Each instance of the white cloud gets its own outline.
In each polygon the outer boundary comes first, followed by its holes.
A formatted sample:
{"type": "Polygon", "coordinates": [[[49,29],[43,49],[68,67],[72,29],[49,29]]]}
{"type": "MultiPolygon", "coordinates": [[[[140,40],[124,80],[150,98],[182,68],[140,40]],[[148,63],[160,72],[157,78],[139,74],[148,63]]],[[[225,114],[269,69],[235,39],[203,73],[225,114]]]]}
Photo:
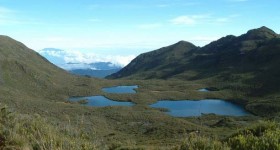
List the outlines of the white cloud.
{"type": "Polygon", "coordinates": [[[215,21],[215,22],[220,23],[225,23],[230,22],[230,18],[217,18],[215,21]]]}
{"type": "Polygon", "coordinates": [[[189,16],[180,16],[175,18],[171,20],[170,21],[170,22],[176,25],[192,25],[196,23],[196,20],[193,18],[189,16]]]}
{"type": "Polygon", "coordinates": [[[177,25],[194,25],[199,23],[209,18],[209,15],[186,15],[182,16],[179,16],[175,18],[170,20],[171,23],[177,25]]]}
{"type": "Polygon", "coordinates": [[[68,50],[62,50],[50,48],[50,49],[39,50],[38,52],[45,57],[55,64],[63,68],[68,70],[71,69],[84,68],[88,68],[90,63],[101,62],[110,62],[116,66],[120,66],[123,67],[127,65],[130,61],[136,57],[135,55],[106,55],[106,56],[93,53],[84,53],[80,51],[68,50]],[[70,63],[72,64],[67,64],[70,63]]]}
{"type": "Polygon", "coordinates": [[[100,55],[93,53],[84,53],[77,51],[65,51],[67,52],[65,56],[64,57],[65,62],[68,63],[83,63],[87,64],[97,62],[110,62],[118,66],[124,67],[125,66],[133,59],[136,57],[133,55],[124,56],[120,55],[109,55],[103,56],[105,55],[100,55]]]}
{"type": "Polygon", "coordinates": [[[206,14],[204,15],[189,15],[179,16],[175,18],[170,20],[171,23],[175,25],[185,25],[189,26],[203,24],[203,25],[210,24],[222,25],[230,22],[235,18],[239,16],[240,15],[232,15],[223,17],[210,15],[211,14],[206,14]]]}
{"type": "Polygon", "coordinates": [[[131,62],[136,56],[134,55],[120,56],[122,55],[118,55],[114,56],[106,56],[102,59],[108,60],[107,61],[119,66],[123,66],[121,67],[125,66],[131,62]]]}

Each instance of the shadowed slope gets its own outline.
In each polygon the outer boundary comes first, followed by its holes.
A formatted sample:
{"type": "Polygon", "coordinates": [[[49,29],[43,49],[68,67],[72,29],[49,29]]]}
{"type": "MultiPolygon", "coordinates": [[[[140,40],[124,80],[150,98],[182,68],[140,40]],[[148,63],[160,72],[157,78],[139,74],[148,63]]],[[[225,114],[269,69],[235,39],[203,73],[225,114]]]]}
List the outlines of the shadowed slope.
{"type": "Polygon", "coordinates": [[[211,43],[201,48],[197,48],[191,44],[180,44],[180,42],[174,45],[154,51],[143,54],[137,57],[128,65],[125,68],[109,77],[107,78],[151,79],[149,78],[162,79],[169,79],[193,81],[202,81],[209,84],[209,86],[217,86],[225,90],[230,90],[236,99],[239,98],[248,100],[245,105],[247,109],[256,114],[263,115],[272,114],[280,111],[280,77],[280,36],[270,29],[266,27],[263,27],[251,30],[240,36],[229,35],[211,43]],[[175,55],[173,54],[179,51],[179,55],[175,55]],[[180,45],[179,47],[175,45],[180,45]]]}
{"type": "Polygon", "coordinates": [[[204,79],[212,77],[217,77],[221,80],[229,80],[234,74],[251,73],[253,74],[253,78],[260,78],[262,72],[266,74],[274,79],[279,73],[280,48],[279,49],[280,42],[279,38],[280,36],[270,29],[264,27],[251,30],[246,33],[238,37],[230,35],[213,42],[201,48],[196,47],[188,42],[180,42],[173,45],[140,55],[124,68],[118,72],[108,77],[109,78],[135,78],[139,79],[156,78],[166,79],[167,78],[177,78],[187,80],[193,80],[204,79]]]}
{"type": "Polygon", "coordinates": [[[133,78],[140,78],[144,79],[155,78],[168,78],[171,74],[175,74],[178,71],[180,71],[180,68],[176,69],[176,66],[179,65],[184,64],[185,58],[187,58],[187,54],[192,51],[197,49],[199,48],[195,46],[191,43],[183,41],[182,41],[170,46],[164,47],[154,51],[146,53],[140,55],[136,58],[129,64],[118,72],[107,77],[110,78],[120,78],[124,77],[133,76],[133,78]]]}

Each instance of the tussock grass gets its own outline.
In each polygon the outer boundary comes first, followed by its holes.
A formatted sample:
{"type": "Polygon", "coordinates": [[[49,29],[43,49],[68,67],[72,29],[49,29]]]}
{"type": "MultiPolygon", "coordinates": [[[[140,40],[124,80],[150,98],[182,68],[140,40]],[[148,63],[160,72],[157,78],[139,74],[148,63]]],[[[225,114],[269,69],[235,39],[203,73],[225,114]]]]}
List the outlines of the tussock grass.
{"type": "Polygon", "coordinates": [[[173,150],[230,150],[230,149],[227,144],[220,141],[214,138],[204,136],[200,136],[195,134],[191,134],[184,142],[181,146],[179,146],[173,150]]]}
{"type": "Polygon", "coordinates": [[[55,125],[51,123],[46,119],[43,118],[39,115],[24,115],[18,114],[14,112],[9,111],[6,106],[1,106],[0,121],[0,149],[9,149],[40,150],[48,150],[52,149],[61,150],[89,150],[98,149],[98,145],[97,141],[92,140],[93,138],[84,130],[82,120],[77,128],[69,124],[59,125],[55,125]]]}
{"type": "Polygon", "coordinates": [[[214,138],[207,136],[203,136],[199,135],[196,133],[190,134],[188,138],[179,146],[173,149],[182,150],[237,150],[279,150],[280,148],[280,127],[278,123],[269,121],[265,121],[242,130],[235,134],[231,137],[226,140],[222,141],[216,138],[214,138]]]}
{"type": "MultiPolygon", "coordinates": [[[[161,73],[157,72],[151,76],[146,76],[147,80],[125,80],[108,80],[91,78],[71,75],[55,66],[21,43],[0,35],[0,102],[7,104],[10,108],[16,110],[11,113],[6,107],[1,107],[0,128],[0,149],[93,149],[97,148],[112,149],[169,149],[181,143],[188,137],[190,133],[199,130],[205,142],[214,139],[208,138],[214,135],[219,139],[225,138],[231,135],[236,128],[243,128],[260,119],[252,116],[245,118],[235,118],[231,121],[226,119],[220,123],[221,116],[208,116],[197,118],[177,118],[169,116],[159,109],[151,109],[148,105],[162,99],[177,100],[215,98],[229,100],[242,105],[255,114],[266,116],[279,116],[280,105],[279,100],[279,72],[274,68],[279,68],[278,58],[269,70],[258,73],[241,73],[236,70],[234,74],[221,70],[212,70],[204,72],[190,71],[169,78],[157,79],[150,79],[156,76],[172,75],[169,69],[161,73]],[[100,95],[119,101],[131,101],[137,105],[130,107],[108,107],[98,108],[83,106],[76,103],[67,103],[68,98],[74,96],[93,96],[100,95]],[[136,94],[109,94],[102,91],[103,87],[117,86],[120,85],[139,85],[136,94]],[[208,87],[214,87],[220,90],[204,93],[196,90],[208,87]],[[272,70],[276,71],[271,74],[264,73],[272,70]],[[216,75],[216,71],[223,71],[216,75]],[[253,94],[262,94],[257,96],[253,94]]],[[[270,49],[277,55],[279,46],[270,49]]],[[[268,55],[262,59],[270,58],[271,51],[264,50],[268,55]]],[[[192,143],[199,143],[199,139],[194,138],[192,143]]],[[[253,68],[262,68],[262,66],[253,66],[253,68]]],[[[175,54],[174,56],[184,56],[175,54]]]]}

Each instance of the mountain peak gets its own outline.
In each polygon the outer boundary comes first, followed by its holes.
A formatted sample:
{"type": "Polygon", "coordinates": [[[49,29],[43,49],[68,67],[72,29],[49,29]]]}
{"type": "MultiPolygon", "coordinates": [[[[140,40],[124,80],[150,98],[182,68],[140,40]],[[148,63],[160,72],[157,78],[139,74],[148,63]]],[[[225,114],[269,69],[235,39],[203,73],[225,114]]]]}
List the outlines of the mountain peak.
{"type": "Polygon", "coordinates": [[[189,42],[182,40],[176,43],[179,44],[189,43],[189,42]]]}
{"type": "Polygon", "coordinates": [[[178,42],[173,45],[187,45],[196,46],[194,44],[187,41],[182,40],[178,42]]]}
{"type": "Polygon", "coordinates": [[[24,55],[29,55],[32,50],[28,48],[22,43],[8,36],[2,35],[0,35],[0,59],[3,58],[5,59],[9,57],[19,58],[19,59],[24,55]]]}
{"type": "Polygon", "coordinates": [[[17,41],[10,37],[5,35],[0,35],[0,44],[4,46],[5,45],[6,47],[7,43],[10,47],[11,46],[15,44],[19,45],[24,46],[23,44],[18,41],[17,41]]]}
{"type": "Polygon", "coordinates": [[[189,43],[191,42],[181,40],[181,41],[178,42],[168,47],[171,48],[169,50],[173,51],[175,48],[176,51],[184,49],[193,49],[198,47],[196,46],[192,43],[189,43]]]}
{"type": "Polygon", "coordinates": [[[280,37],[278,34],[277,34],[272,30],[264,26],[261,27],[256,29],[249,30],[246,34],[242,35],[242,37],[247,39],[250,40],[262,40],[267,39],[276,38],[280,37]]]}

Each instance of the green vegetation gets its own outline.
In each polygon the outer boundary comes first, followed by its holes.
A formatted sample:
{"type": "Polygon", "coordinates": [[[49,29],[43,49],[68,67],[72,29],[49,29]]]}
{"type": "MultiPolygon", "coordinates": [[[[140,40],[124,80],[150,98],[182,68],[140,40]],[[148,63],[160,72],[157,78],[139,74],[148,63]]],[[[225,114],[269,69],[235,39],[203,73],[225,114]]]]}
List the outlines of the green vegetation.
{"type": "Polygon", "coordinates": [[[280,108],[280,36],[273,31],[265,27],[260,28],[251,30],[246,33],[237,37],[232,35],[224,37],[203,47],[197,47],[190,43],[182,41],[170,46],[140,55],[124,68],[118,72],[108,77],[109,78],[138,79],[161,79],[190,81],[196,83],[203,80],[207,86],[231,91],[235,94],[234,99],[243,99],[242,103],[247,109],[255,114],[263,116],[279,116],[280,108]]]}
{"type": "MultiPolygon", "coordinates": [[[[93,133],[87,129],[82,118],[74,125],[69,119],[67,124],[53,124],[46,119],[37,114],[33,115],[24,115],[9,111],[6,106],[1,106],[0,125],[0,149],[53,149],[62,150],[66,149],[85,150],[90,150],[103,148],[110,149],[157,149],[161,147],[134,146],[132,145],[124,146],[121,142],[112,143],[110,146],[102,145],[100,141],[96,137],[92,137],[93,133]]],[[[262,121],[235,133],[223,140],[214,137],[202,135],[200,131],[194,130],[194,132],[190,132],[184,139],[179,146],[168,147],[171,149],[186,150],[231,150],[229,149],[238,150],[245,150],[249,149],[256,150],[268,149],[272,150],[276,150],[280,149],[280,126],[278,123],[269,121],[262,121]]],[[[150,132],[154,132],[153,130],[148,131],[150,132]]]]}
{"type": "Polygon", "coordinates": [[[81,104],[87,104],[88,102],[88,100],[86,99],[81,99],[83,100],[79,100],[78,103],[81,104]]]}
{"type": "Polygon", "coordinates": [[[230,149],[227,144],[224,143],[214,138],[207,137],[203,136],[195,135],[197,134],[191,134],[182,145],[174,149],[185,150],[230,150],[230,149]]]}
{"type": "MultiPolygon", "coordinates": [[[[195,46],[186,42],[181,42],[170,47],[174,50],[169,58],[169,47],[154,53],[152,57],[162,53],[166,67],[154,68],[155,72],[147,68],[139,73],[120,80],[109,80],[71,75],[53,65],[33,51],[22,44],[8,37],[0,36],[0,103],[8,105],[12,112],[1,106],[0,141],[1,148],[12,149],[61,149],[143,149],[186,149],[190,147],[194,149],[218,149],[222,147],[237,148],[233,146],[246,147],[250,141],[245,141],[245,146],[242,138],[249,139],[254,139],[260,143],[271,137],[276,142],[279,131],[277,123],[267,123],[275,127],[262,131],[261,135],[254,132],[254,128],[246,129],[249,125],[256,124],[261,120],[279,118],[279,98],[278,69],[279,39],[240,43],[236,44],[247,45],[245,50],[246,56],[243,61],[236,59],[244,68],[234,67],[233,59],[220,60],[218,68],[213,67],[218,58],[222,58],[227,53],[222,53],[223,47],[217,49],[219,57],[215,57],[209,47],[204,49],[205,53],[193,53],[195,46]],[[199,117],[179,118],[171,117],[164,113],[165,109],[157,109],[147,106],[161,99],[179,100],[190,99],[204,99],[206,98],[215,98],[228,100],[243,106],[248,110],[258,116],[232,117],[219,116],[210,114],[199,117]],[[69,103],[68,98],[72,96],[93,96],[102,95],[114,100],[135,102],[136,106],[128,107],[115,106],[109,107],[93,107],[83,106],[78,103],[69,103]],[[100,89],[104,87],[117,86],[119,85],[139,85],[136,94],[115,94],[105,93],[100,89]],[[190,67],[194,70],[184,70],[186,72],[178,72],[180,68],[172,70],[174,64],[169,66],[168,62],[178,62],[177,67],[190,67]],[[219,89],[211,92],[199,92],[198,89],[206,88],[219,89]],[[241,70],[250,68],[261,68],[258,70],[245,72],[241,70]],[[232,65],[230,71],[221,69],[228,67],[221,64],[232,65]],[[183,62],[176,58],[182,58],[192,55],[183,62]],[[190,60],[202,63],[188,65],[190,60]],[[144,78],[149,80],[138,79],[140,76],[144,78]],[[246,61],[254,63],[246,65],[246,61]],[[236,134],[236,129],[242,130],[236,134]],[[212,145],[209,141],[216,141],[212,145]],[[262,60],[259,65],[257,60],[262,60]],[[202,68],[195,70],[198,66],[202,68]],[[187,46],[187,53],[184,52],[187,46]]],[[[273,34],[261,34],[257,32],[247,37],[242,36],[237,39],[268,36],[273,38],[273,34]]],[[[221,40],[229,43],[237,37],[230,36],[221,40]]],[[[210,45],[221,45],[215,42],[210,45]]]]}
{"type": "Polygon", "coordinates": [[[241,131],[240,132],[225,140],[221,141],[214,138],[207,137],[194,134],[191,134],[182,145],[176,148],[176,149],[185,150],[231,150],[229,149],[236,150],[279,150],[280,148],[280,129],[279,124],[278,124],[274,122],[262,122],[260,123],[253,126],[255,127],[251,127],[241,131]]]}
{"type": "Polygon", "coordinates": [[[228,144],[234,149],[245,150],[249,149],[262,150],[266,149],[273,150],[279,150],[280,148],[280,129],[279,124],[278,124],[274,122],[263,122],[257,125],[254,125],[254,127],[241,131],[236,135],[232,136],[234,137],[229,138],[228,144]]]}
{"type": "Polygon", "coordinates": [[[22,115],[14,113],[9,111],[7,107],[1,106],[0,121],[0,149],[33,149],[44,150],[53,149],[62,150],[66,149],[73,150],[90,150],[97,149],[99,144],[96,139],[92,138],[89,134],[89,132],[85,130],[84,125],[82,120],[75,126],[71,125],[70,119],[69,123],[62,126],[58,124],[51,124],[44,118],[39,115],[22,115]]]}

